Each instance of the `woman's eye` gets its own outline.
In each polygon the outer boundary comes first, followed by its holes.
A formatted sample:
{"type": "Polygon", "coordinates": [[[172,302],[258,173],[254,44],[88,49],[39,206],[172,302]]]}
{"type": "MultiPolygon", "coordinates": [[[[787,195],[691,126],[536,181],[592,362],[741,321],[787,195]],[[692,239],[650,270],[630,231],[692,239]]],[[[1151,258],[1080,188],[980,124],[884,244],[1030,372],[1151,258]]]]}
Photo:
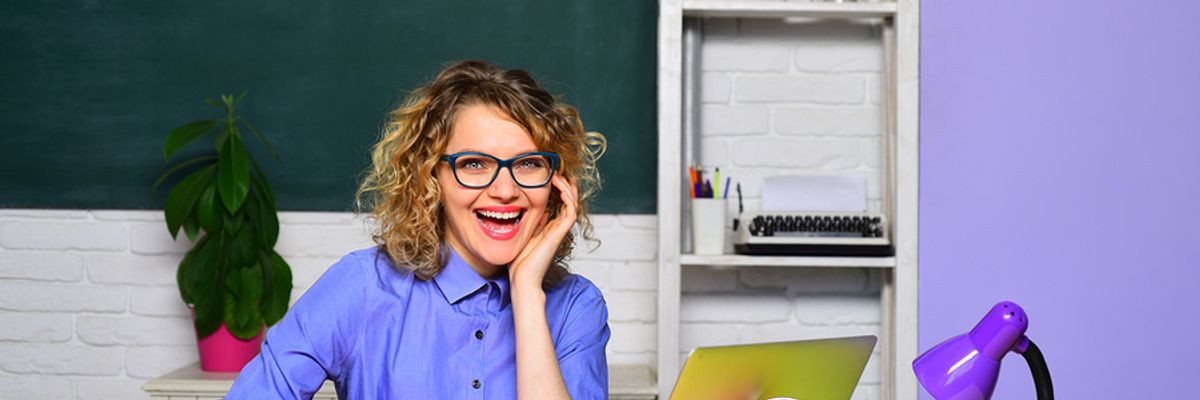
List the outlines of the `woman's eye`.
{"type": "Polygon", "coordinates": [[[529,160],[523,160],[519,162],[518,167],[524,169],[538,169],[544,167],[544,163],[541,160],[531,159],[529,160]]]}
{"type": "Polygon", "coordinates": [[[462,160],[457,164],[459,164],[458,168],[465,170],[482,170],[487,168],[485,164],[481,161],[477,160],[462,160]]]}

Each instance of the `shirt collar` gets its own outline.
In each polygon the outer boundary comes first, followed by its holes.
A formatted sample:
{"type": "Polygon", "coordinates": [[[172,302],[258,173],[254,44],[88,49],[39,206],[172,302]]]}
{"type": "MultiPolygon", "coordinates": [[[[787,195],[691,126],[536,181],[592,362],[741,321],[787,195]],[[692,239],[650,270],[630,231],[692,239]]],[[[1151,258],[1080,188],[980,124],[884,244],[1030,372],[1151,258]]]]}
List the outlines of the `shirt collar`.
{"type": "Polygon", "coordinates": [[[501,277],[490,281],[496,283],[499,289],[500,298],[501,302],[500,308],[503,309],[509,304],[510,300],[510,286],[507,271],[501,275],[501,277]]]}
{"type": "Polygon", "coordinates": [[[449,246],[444,246],[449,256],[445,268],[439,273],[433,279],[449,303],[453,304],[472,294],[491,282],[496,284],[500,292],[501,308],[509,303],[509,293],[510,287],[506,273],[499,278],[489,280],[482,277],[472,268],[449,246]]]}

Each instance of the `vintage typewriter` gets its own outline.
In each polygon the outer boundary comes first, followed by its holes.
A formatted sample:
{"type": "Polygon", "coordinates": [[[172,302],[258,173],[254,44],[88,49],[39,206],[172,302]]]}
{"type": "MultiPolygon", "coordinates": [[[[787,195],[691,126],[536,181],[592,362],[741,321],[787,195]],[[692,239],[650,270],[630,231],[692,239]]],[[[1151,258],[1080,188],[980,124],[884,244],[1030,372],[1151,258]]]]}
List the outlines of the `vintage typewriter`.
{"type": "Polygon", "coordinates": [[[736,233],[734,248],[737,254],[758,255],[830,256],[894,256],[894,249],[890,241],[886,216],[880,213],[824,212],[770,212],[766,213],[747,213],[740,218],[741,223],[735,222],[734,227],[736,233]]]}

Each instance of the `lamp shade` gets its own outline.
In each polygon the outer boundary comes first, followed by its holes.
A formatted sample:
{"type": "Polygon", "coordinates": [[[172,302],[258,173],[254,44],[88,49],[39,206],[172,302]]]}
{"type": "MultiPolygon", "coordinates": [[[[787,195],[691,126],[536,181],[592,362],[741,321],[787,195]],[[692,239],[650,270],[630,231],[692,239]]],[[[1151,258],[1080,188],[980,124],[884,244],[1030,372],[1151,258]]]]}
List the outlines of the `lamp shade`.
{"type": "Polygon", "coordinates": [[[954,337],[939,344],[918,357],[913,363],[913,368],[920,383],[937,400],[973,400],[990,399],[998,377],[1001,359],[1010,351],[1024,353],[1031,342],[1024,336],[1029,322],[1023,309],[1013,302],[1003,301],[996,304],[970,332],[954,337]]]}

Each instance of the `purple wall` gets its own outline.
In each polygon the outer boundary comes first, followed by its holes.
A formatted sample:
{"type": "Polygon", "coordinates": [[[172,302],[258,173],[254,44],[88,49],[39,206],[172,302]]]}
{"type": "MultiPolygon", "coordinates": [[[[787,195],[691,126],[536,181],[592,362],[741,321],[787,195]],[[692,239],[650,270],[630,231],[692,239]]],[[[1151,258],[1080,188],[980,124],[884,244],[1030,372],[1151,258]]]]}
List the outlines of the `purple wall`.
{"type": "MultiPolygon", "coordinates": [[[[1064,1],[972,2],[926,0],[921,5],[920,351],[968,329],[996,302],[1007,298],[1023,305],[1031,319],[1029,335],[1046,353],[1059,399],[1164,399],[1196,396],[1193,383],[1200,366],[1200,220],[1200,3],[1190,1],[1064,1]]],[[[1032,380],[1023,359],[1014,353],[1006,359],[994,399],[1034,399],[1032,380]]]]}

